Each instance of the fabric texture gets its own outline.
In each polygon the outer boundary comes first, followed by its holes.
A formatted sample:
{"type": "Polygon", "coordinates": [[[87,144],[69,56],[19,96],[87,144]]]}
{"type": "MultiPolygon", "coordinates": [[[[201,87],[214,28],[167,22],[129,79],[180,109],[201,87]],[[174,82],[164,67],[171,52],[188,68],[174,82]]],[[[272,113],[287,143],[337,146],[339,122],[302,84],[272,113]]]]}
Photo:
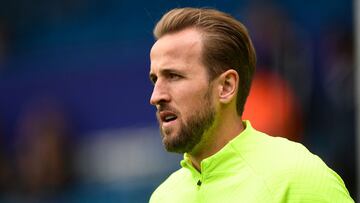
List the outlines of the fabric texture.
{"type": "Polygon", "coordinates": [[[311,203],[334,202],[338,203],[349,202],[354,202],[351,198],[341,178],[332,170],[317,156],[308,151],[302,144],[290,141],[284,138],[278,137],[272,137],[263,133],[253,129],[249,121],[244,121],[245,130],[214,155],[205,159],[201,163],[201,174],[192,165],[188,155],[184,153],[184,158],[181,162],[182,168],[172,174],[155,190],[150,199],[150,203],[217,203],[221,202],[232,203],[237,203],[241,202],[250,203],[276,203],[280,202],[303,203],[311,203]]]}

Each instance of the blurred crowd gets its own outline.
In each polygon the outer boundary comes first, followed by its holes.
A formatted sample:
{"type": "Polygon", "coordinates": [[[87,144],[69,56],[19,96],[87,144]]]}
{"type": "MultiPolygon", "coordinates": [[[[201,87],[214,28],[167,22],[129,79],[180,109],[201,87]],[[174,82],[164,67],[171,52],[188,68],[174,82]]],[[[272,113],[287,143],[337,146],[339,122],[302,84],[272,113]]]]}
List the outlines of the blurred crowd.
{"type": "Polygon", "coordinates": [[[15,202],[48,197],[63,191],[68,186],[72,183],[73,172],[71,160],[73,147],[70,142],[70,124],[68,118],[65,114],[66,111],[62,108],[58,102],[48,98],[43,98],[25,104],[21,112],[14,128],[16,130],[12,146],[5,142],[4,136],[1,137],[0,172],[0,191],[2,196],[15,202]]]}

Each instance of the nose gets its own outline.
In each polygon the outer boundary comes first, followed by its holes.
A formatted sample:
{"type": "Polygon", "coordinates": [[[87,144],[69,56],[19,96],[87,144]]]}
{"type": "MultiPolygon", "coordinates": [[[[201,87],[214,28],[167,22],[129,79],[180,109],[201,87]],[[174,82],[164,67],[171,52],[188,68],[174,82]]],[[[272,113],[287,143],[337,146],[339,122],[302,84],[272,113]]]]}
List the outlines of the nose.
{"type": "Polygon", "coordinates": [[[155,105],[157,105],[161,103],[162,102],[166,102],[170,101],[170,96],[168,90],[168,89],[165,84],[161,83],[162,82],[158,80],[155,84],[153,90],[150,100],[150,104],[155,105]]]}

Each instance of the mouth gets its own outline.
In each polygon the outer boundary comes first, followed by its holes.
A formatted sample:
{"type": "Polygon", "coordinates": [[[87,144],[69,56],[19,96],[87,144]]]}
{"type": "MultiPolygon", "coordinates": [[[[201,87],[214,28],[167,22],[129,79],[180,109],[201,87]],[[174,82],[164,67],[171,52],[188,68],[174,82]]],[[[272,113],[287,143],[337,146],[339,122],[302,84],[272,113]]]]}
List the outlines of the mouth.
{"type": "Polygon", "coordinates": [[[178,118],[176,114],[171,111],[160,111],[159,114],[160,121],[163,123],[169,123],[176,120],[178,118]]]}

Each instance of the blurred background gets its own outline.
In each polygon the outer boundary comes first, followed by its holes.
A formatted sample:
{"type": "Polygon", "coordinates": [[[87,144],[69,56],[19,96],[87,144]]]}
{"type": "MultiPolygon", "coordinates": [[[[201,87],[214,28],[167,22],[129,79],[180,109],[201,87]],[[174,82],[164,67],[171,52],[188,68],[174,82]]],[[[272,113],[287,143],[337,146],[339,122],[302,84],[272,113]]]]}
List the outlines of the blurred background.
{"type": "Polygon", "coordinates": [[[250,0],[180,0],[174,1],[156,0],[150,1],[40,0],[36,1],[18,0],[12,1],[0,0],[0,202],[147,202],[152,192],[171,172],[179,167],[180,155],[166,153],[162,147],[155,115],[155,110],[149,103],[152,87],[148,79],[149,65],[149,51],[154,41],[152,31],[154,25],[166,11],[172,8],[189,6],[217,8],[231,14],[247,26],[257,51],[258,59],[257,71],[244,117],[251,120],[256,128],[275,136],[283,136],[302,143],[321,158],[342,177],[353,198],[356,199],[356,173],[354,78],[354,38],[353,2],[349,0],[328,0],[306,1],[274,0],[270,1],[250,0]]]}

